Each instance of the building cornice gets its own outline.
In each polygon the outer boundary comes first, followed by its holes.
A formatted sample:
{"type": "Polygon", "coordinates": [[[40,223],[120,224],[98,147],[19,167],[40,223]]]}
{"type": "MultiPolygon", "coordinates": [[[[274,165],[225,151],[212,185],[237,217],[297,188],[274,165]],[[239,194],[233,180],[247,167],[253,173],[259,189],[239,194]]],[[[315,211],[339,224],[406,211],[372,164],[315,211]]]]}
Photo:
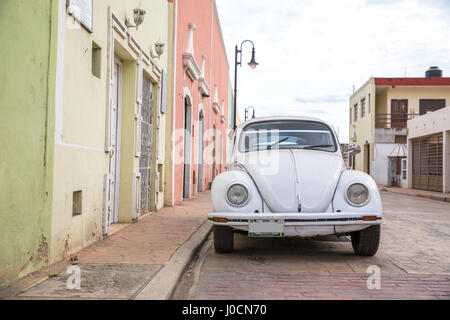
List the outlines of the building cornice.
{"type": "Polygon", "coordinates": [[[430,78],[375,78],[375,86],[389,86],[393,88],[400,86],[450,86],[450,78],[436,77],[430,78]]]}
{"type": "Polygon", "coordinates": [[[183,55],[183,63],[185,68],[188,75],[193,81],[198,79],[200,75],[200,69],[192,54],[188,52],[184,52],[183,55]]]}

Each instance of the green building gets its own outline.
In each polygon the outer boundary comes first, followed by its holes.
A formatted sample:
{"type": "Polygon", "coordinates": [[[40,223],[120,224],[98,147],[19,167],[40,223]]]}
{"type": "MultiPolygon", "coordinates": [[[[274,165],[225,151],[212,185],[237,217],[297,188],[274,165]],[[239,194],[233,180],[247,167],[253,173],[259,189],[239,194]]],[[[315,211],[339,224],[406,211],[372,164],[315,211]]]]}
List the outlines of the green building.
{"type": "Polygon", "coordinates": [[[57,21],[58,1],[54,0],[39,1],[19,0],[0,0],[0,7],[0,181],[0,287],[48,264],[51,232],[54,132],[55,76],[56,64],[57,26],[52,22],[57,21]]]}

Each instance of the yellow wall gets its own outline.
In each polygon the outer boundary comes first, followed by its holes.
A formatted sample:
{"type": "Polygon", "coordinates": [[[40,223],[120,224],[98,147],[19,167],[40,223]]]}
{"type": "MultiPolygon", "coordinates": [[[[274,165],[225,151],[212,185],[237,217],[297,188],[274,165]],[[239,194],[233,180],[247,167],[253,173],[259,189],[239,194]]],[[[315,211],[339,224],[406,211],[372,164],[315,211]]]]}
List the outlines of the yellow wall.
{"type": "Polygon", "coordinates": [[[395,88],[389,88],[387,92],[387,103],[388,113],[390,113],[390,103],[391,99],[408,99],[408,113],[414,113],[419,114],[420,109],[419,107],[420,99],[446,99],[446,106],[448,106],[450,101],[450,87],[397,87],[395,88]]]}
{"type": "Polygon", "coordinates": [[[390,112],[389,108],[388,110],[387,90],[389,89],[385,89],[383,90],[379,90],[376,95],[376,114],[389,114],[390,112]]]}
{"type": "Polygon", "coordinates": [[[165,137],[165,160],[164,183],[165,192],[164,193],[164,205],[169,206],[173,206],[172,197],[172,165],[171,161],[172,143],[172,113],[173,103],[172,99],[173,95],[173,72],[174,68],[173,61],[173,52],[174,12],[175,8],[173,2],[168,3],[168,10],[167,14],[168,18],[168,40],[167,53],[168,57],[167,61],[168,65],[167,69],[170,76],[167,82],[166,116],[165,129],[166,134],[165,137]]]}
{"type": "MultiPolygon", "coordinates": [[[[52,233],[51,262],[54,262],[102,238],[104,175],[109,172],[109,155],[105,150],[107,112],[109,105],[108,75],[110,70],[108,49],[110,32],[108,7],[110,6],[120,21],[124,23],[127,16],[133,24],[133,9],[140,5],[146,11],[145,20],[138,30],[130,28],[129,32],[139,44],[143,51],[150,55],[150,48],[154,51],[154,42],[160,41],[166,44],[163,55],[159,58],[149,59],[155,62],[147,65],[143,62],[144,72],[148,74],[155,85],[153,113],[153,145],[160,138],[159,151],[161,157],[152,156],[152,174],[156,171],[157,163],[164,164],[166,116],[159,113],[159,78],[153,64],[162,69],[167,70],[168,34],[168,5],[166,0],[126,0],[94,0],[93,34],[78,26],[69,15],[64,29],[65,43],[62,54],[64,59],[63,98],[62,108],[56,110],[56,132],[53,211],[52,218],[52,233]],[[101,77],[98,78],[91,73],[91,57],[93,42],[101,48],[101,77]],[[78,190],[83,190],[83,214],[78,216],[72,216],[72,193],[78,190]],[[156,129],[157,116],[160,124],[158,133],[156,129]]],[[[130,47],[128,34],[123,40],[117,32],[113,31],[115,36],[114,53],[122,59],[124,67],[122,97],[122,132],[120,200],[119,222],[130,222],[131,218],[133,173],[139,172],[139,158],[135,156],[135,136],[136,132],[134,114],[139,111],[136,99],[137,77],[137,61],[140,57],[130,47]]],[[[159,208],[163,203],[163,193],[159,193],[159,208]]]]}
{"type": "Polygon", "coordinates": [[[349,106],[349,112],[351,113],[351,117],[349,137],[350,145],[355,144],[361,146],[361,153],[357,154],[355,158],[355,169],[357,170],[364,171],[365,167],[364,150],[364,145],[369,142],[370,146],[372,158],[373,156],[374,125],[375,119],[375,103],[376,101],[374,80],[372,77],[367,83],[351,96],[349,106]],[[361,118],[361,101],[364,97],[366,99],[365,106],[365,116],[361,118]],[[358,106],[358,117],[356,123],[354,120],[354,107],[356,103],[358,106]],[[370,95],[370,113],[369,110],[369,93],[370,95]],[[356,133],[356,139],[353,139],[355,131],[356,133]]]}

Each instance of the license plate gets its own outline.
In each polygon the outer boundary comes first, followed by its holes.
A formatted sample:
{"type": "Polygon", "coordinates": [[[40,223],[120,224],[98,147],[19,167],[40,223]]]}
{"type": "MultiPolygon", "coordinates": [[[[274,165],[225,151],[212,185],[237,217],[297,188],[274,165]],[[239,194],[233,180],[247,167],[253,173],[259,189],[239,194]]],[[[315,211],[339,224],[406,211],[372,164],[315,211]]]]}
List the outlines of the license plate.
{"type": "Polygon", "coordinates": [[[284,237],[284,220],[274,219],[249,219],[249,237],[284,237]]]}

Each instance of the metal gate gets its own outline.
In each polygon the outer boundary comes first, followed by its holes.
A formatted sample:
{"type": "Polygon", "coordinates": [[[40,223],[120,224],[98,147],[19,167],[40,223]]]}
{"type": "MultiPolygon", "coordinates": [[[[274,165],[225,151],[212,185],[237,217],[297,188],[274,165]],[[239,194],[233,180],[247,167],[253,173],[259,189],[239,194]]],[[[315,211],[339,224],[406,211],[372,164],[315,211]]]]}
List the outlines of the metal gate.
{"type": "Polygon", "coordinates": [[[141,111],[142,120],[141,123],[141,153],[139,161],[140,162],[141,186],[141,204],[140,208],[142,214],[150,211],[151,185],[151,163],[152,141],[152,120],[153,98],[152,92],[153,90],[153,85],[150,80],[143,76],[142,104],[141,111]]]}
{"type": "Polygon", "coordinates": [[[442,192],[443,188],[443,133],[412,140],[412,153],[413,157],[412,162],[412,175],[413,183],[412,181],[413,188],[442,192]]]}

